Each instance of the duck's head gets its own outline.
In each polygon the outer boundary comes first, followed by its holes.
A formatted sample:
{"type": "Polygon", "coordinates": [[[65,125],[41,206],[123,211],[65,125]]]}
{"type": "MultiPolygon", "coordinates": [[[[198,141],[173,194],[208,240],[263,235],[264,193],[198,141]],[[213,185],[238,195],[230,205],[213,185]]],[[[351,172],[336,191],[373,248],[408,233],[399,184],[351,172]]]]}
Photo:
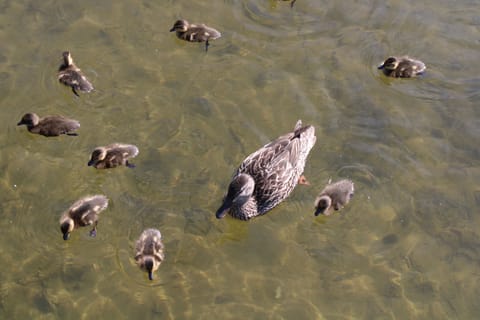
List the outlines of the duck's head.
{"type": "Polygon", "coordinates": [[[241,206],[247,202],[251,197],[254,191],[255,185],[254,179],[250,175],[246,174],[239,174],[233,179],[228,188],[228,192],[223,201],[223,203],[216,213],[216,217],[219,219],[223,218],[225,215],[233,205],[237,206],[241,206]]]}
{"type": "Polygon", "coordinates": [[[380,66],[379,64],[378,69],[393,70],[395,70],[397,67],[399,63],[399,60],[395,57],[388,57],[380,66]]]}
{"type": "Polygon", "coordinates": [[[64,51],[62,54],[64,62],[64,65],[69,66],[73,64],[73,59],[70,52],[68,51],[64,51]]]}
{"type": "Polygon", "coordinates": [[[91,158],[88,163],[88,166],[94,166],[99,162],[105,159],[107,152],[106,148],[102,147],[98,147],[92,152],[91,157],[91,158]]]}
{"type": "Polygon", "coordinates": [[[160,264],[155,258],[154,256],[148,255],[149,256],[144,256],[141,261],[140,267],[145,270],[148,274],[149,280],[153,280],[153,272],[155,272],[158,268],[160,264]]]}
{"type": "Polygon", "coordinates": [[[32,127],[38,125],[39,121],[39,117],[37,114],[33,113],[26,113],[22,118],[17,124],[17,126],[23,125],[27,125],[27,127],[32,127]]]}
{"type": "Polygon", "coordinates": [[[330,207],[332,203],[332,199],[328,195],[324,195],[317,198],[315,206],[315,216],[317,216],[320,214],[324,214],[326,210],[330,207]]]}
{"type": "Polygon", "coordinates": [[[61,225],[60,228],[63,234],[63,238],[64,240],[68,240],[71,232],[73,231],[74,227],[74,221],[70,218],[64,219],[66,220],[61,221],[61,225]]]}
{"type": "Polygon", "coordinates": [[[170,32],[176,31],[179,32],[186,32],[188,29],[189,25],[188,21],[181,19],[175,22],[173,26],[170,30],[170,32]]]}

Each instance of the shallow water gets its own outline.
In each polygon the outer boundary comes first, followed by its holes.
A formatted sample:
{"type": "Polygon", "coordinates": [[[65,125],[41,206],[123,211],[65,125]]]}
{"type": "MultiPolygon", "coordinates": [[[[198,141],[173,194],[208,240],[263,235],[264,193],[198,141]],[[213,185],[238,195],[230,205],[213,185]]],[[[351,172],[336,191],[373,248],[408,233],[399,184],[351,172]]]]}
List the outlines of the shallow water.
{"type": "Polygon", "coordinates": [[[298,0],[292,10],[286,1],[261,0],[225,1],[213,4],[202,1],[101,1],[0,1],[0,120],[3,124],[0,136],[0,216],[0,319],[91,319],[100,318],[133,319],[239,319],[474,319],[480,312],[480,229],[479,108],[480,71],[478,66],[480,9],[475,1],[458,0],[453,8],[448,1],[344,1],[298,0]],[[214,217],[233,171],[249,153],[292,128],[298,118],[316,127],[317,141],[304,170],[312,186],[299,186],[285,202],[266,215],[246,223],[227,217],[220,221],[214,217]],[[75,231],[68,242],[63,242],[58,223],[61,213],[80,197],[101,192],[110,198],[109,208],[102,213],[96,239],[89,238],[87,228],[75,231]],[[133,262],[133,244],[144,228],[159,227],[164,237],[167,257],[151,283],[133,262]],[[30,134],[16,124],[25,112],[66,115],[82,122],[78,137],[46,138],[30,134]],[[345,209],[329,217],[313,217],[314,198],[330,178],[334,180],[351,177],[356,187],[356,196],[345,209]],[[134,143],[141,151],[133,161],[138,167],[99,171],[85,166],[94,147],[115,142],[134,143]],[[97,90],[78,98],[57,82],[56,75],[62,52],[68,49],[97,90]],[[386,79],[375,67],[390,54],[408,54],[427,63],[426,75],[410,80],[386,79]],[[183,42],[167,31],[179,17],[208,24],[222,31],[222,38],[212,42],[207,54],[202,44],[183,42]]]}

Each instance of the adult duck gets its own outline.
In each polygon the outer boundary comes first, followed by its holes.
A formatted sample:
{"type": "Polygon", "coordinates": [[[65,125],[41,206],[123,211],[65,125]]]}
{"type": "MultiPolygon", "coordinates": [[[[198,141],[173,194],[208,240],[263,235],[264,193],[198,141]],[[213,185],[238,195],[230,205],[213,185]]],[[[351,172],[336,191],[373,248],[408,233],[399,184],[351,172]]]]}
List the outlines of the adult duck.
{"type": "Polygon", "coordinates": [[[266,213],[287,198],[301,179],[308,154],[316,142],[315,129],[312,125],[303,126],[300,119],[296,124],[293,131],[279,137],[248,156],[237,169],[229,186],[227,194],[224,198],[222,204],[215,214],[218,219],[223,218],[228,211],[235,219],[247,220],[266,213]]]}

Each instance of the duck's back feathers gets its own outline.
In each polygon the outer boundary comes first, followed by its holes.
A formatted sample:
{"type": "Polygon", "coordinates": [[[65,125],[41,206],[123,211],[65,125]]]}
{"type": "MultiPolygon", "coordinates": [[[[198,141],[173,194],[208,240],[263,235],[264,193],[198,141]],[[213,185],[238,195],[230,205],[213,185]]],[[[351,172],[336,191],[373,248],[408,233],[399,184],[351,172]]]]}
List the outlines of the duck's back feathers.
{"type": "Polygon", "coordinates": [[[116,143],[103,147],[97,147],[92,153],[90,161],[88,163],[89,166],[93,166],[98,169],[112,168],[123,165],[133,167],[133,165],[128,162],[129,159],[134,157],[138,155],[139,151],[135,145],[116,143]]]}
{"type": "Polygon", "coordinates": [[[67,134],[71,133],[79,128],[80,128],[80,123],[76,120],[71,119],[61,116],[48,116],[43,118],[42,118],[39,124],[31,129],[30,132],[40,134],[46,136],[57,136],[63,134],[67,134]]]}
{"type": "Polygon", "coordinates": [[[98,214],[102,211],[107,208],[108,204],[108,198],[103,195],[95,195],[93,196],[88,196],[81,199],[74,203],[65,214],[74,220],[75,224],[79,226],[86,226],[91,224],[98,220],[98,214]]]}
{"type": "Polygon", "coordinates": [[[164,261],[164,246],[162,242],[162,237],[160,231],[156,229],[145,229],[142,233],[136,243],[135,254],[136,259],[143,255],[151,255],[156,256],[160,261],[164,261]]]}

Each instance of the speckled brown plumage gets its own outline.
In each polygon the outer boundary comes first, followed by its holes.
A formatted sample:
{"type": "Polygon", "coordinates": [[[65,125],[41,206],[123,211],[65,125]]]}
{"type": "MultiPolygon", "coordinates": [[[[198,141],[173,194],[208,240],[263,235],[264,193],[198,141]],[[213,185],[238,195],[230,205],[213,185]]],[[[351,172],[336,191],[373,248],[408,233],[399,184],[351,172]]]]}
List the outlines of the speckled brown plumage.
{"type": "Polygon", "coordinates": [[[217,218],[221,218],[228,212],[235,218],[247,220],[259,215],[263,215],[284,200],[292,192],[304,170],[305,162],[310,151],[316,142],[315,129],[312,125],[303,126],[299,119],[293,131],[286,134],[269,143],[247,157],[235,172],[222,205],[216,212],[217,218]]]}

